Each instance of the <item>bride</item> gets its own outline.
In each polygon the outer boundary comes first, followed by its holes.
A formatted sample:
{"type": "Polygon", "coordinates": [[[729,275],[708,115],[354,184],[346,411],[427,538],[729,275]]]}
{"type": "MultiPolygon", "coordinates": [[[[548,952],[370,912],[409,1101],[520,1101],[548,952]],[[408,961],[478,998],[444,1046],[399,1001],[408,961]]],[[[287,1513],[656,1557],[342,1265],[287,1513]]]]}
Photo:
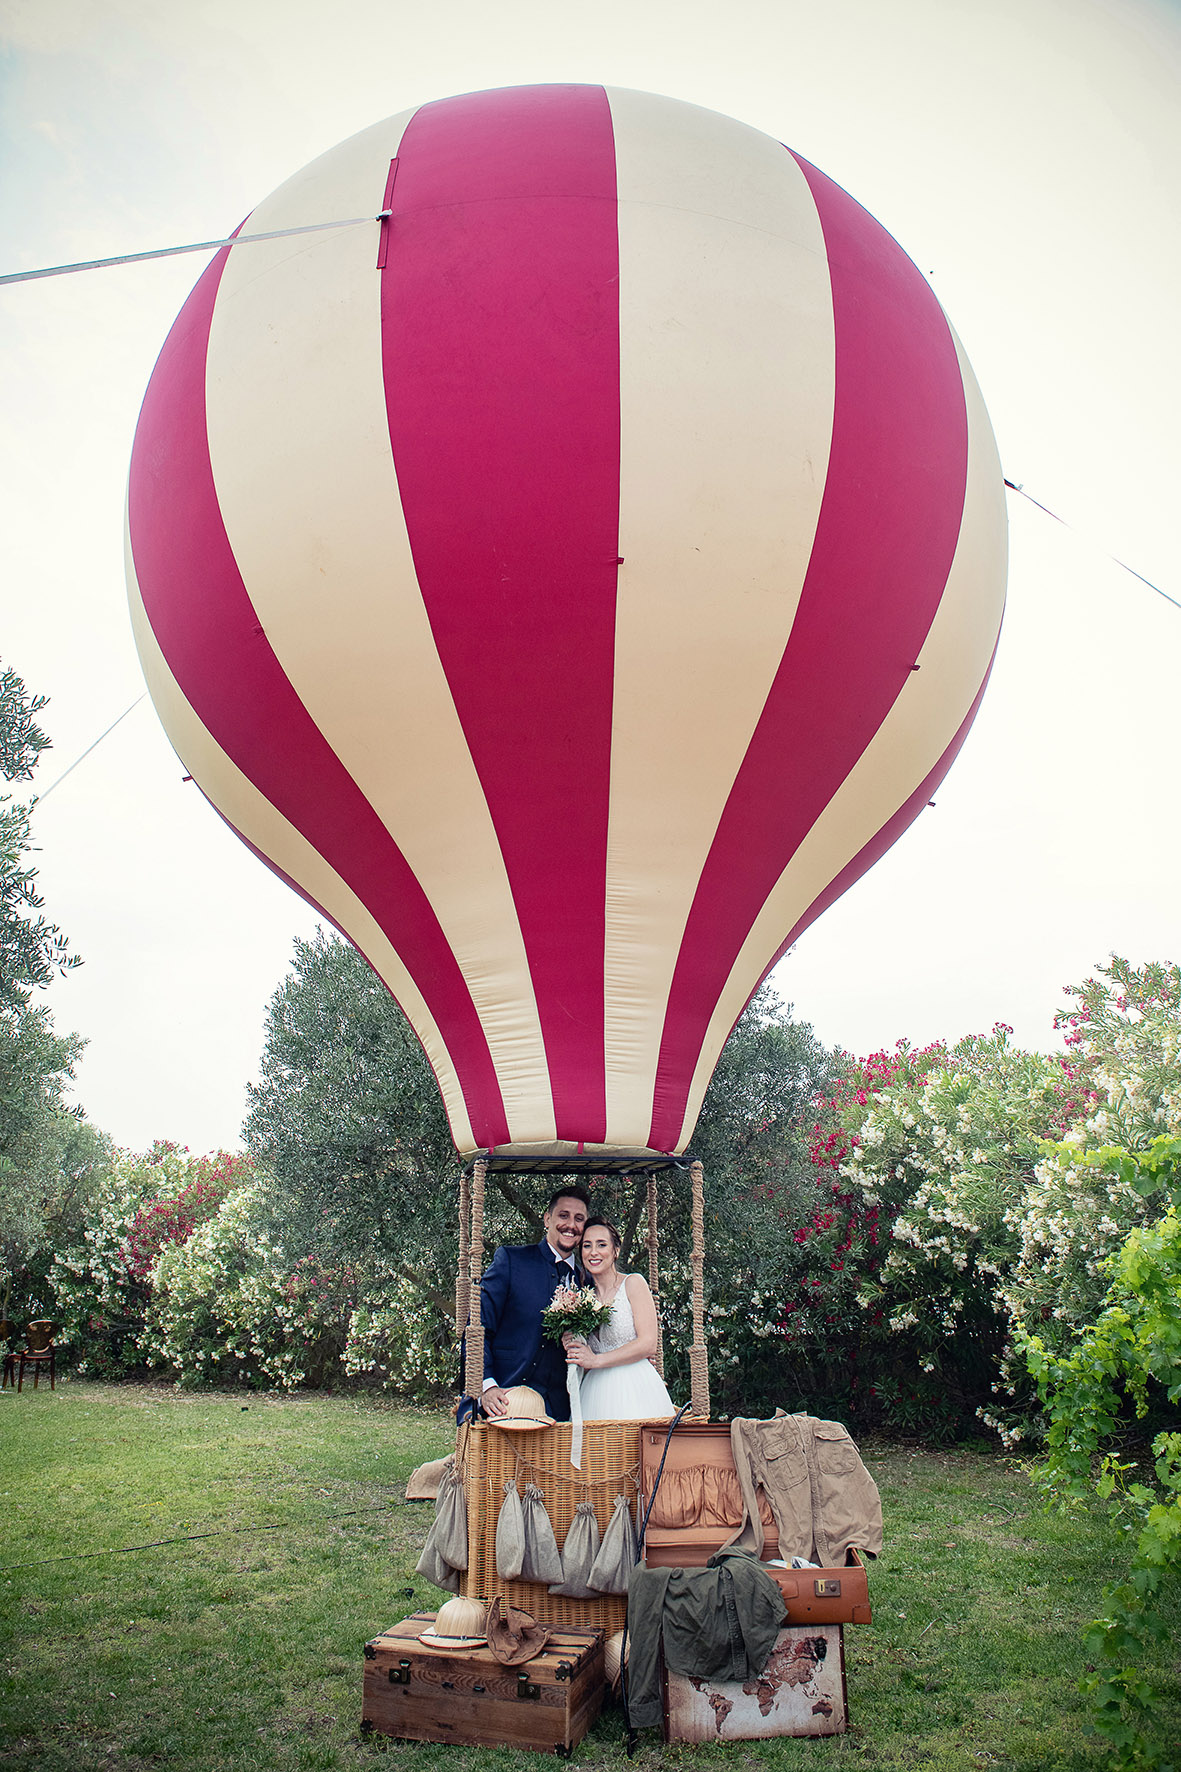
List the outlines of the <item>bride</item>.
{"type": "Polygon", "coordinates": [[[603,1218],[591,1218],[584,1227],[579,1258],[601,1302],[612,1306],[611,1318],[586,1341],[568,1334],[564,1339],[568,1362],[582,1367],[581,1410],[584,1420],[662,1419],[675,1414],[675,1407],[650,1358],[658,1346],[657,1314],[651,1291],[640,1274],[620,1275],[616,1264],[621,1245],[619,1233],[603,1218]]]}

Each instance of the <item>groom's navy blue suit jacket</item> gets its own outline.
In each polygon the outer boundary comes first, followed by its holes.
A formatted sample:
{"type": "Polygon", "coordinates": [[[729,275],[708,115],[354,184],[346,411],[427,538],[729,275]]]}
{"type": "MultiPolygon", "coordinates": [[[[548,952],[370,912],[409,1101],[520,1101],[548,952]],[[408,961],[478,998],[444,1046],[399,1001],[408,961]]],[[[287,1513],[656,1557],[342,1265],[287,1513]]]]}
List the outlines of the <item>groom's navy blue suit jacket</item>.
{"type": "MultiPolygon", "coordinates": [[[[566,1358],[561,1346],[542,1339],[541,1312],[551,1301],[560,1279],[553,1252],[544,1237],[538,1244],[523,1246],[501,1245],[482,1279],[481,1314],[485,1330],[484,1375],[504,1387],[527,1384],[542,1394],[547,1411],[556,1421],[569,1419],[569,1400],[566,1384],[566,1358]]],[[[584,1284],[582,1269],[577,1268],[576,1283],[584,1284]]]]}

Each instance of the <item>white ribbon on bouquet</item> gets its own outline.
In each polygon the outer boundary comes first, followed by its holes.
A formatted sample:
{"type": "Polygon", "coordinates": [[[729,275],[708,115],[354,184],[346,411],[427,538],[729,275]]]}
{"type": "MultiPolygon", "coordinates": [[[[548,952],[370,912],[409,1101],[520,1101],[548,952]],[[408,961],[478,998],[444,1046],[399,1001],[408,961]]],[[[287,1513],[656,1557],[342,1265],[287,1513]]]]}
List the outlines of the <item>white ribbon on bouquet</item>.
{"type": "Polygon", "coordinates": [[[582,1368],[571,1361],[567,1366],[567,1389],[570,1402],[570,1416],[572,1428],[570,1459],[571,1464],[574,1468],[581,1469],[583,1434],[583,1420],[580,1394],[582,1378],[582,1368]]]}

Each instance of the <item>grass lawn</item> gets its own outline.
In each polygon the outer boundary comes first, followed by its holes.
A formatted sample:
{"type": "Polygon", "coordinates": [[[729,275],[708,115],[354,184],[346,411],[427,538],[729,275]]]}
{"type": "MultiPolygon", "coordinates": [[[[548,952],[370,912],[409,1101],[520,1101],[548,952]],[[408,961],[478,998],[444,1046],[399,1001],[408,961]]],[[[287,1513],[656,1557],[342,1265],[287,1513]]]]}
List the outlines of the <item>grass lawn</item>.
{"type": "MultiPolygon", "coordinates": [[[[389,1623],[442,1597],[413,1572],[431,1508],[401,1499],[410,1469],[452,1443],[447,1417],[368,1398],[193,1393],[69,1382],[0,1403],[0,1632],[0,1768],[13,1772],[127,1772],[160,1765],[186,1772],[228,1769],[506,1767],[504,1754],[394,1743],[358,1734],[363,1642],[389,1623]]],[[[1104,1759],[1083,1737],[1081,1626],[1097,1612],[1102,1585],[1123,1570],[1124,1544],[1098,1516],[1069,1521],[1039,1513],[1022,1469],[992,1452],[863,1447],[883,1494],[887,1547],[871,1575],[874,1624],[846,1629],[851,1726],[845,1737],[677,1750],[646,1736],[634,1759],[638,1767],[668,1759],[697,1768],[824,1767],[855,1762],[881,1769],[1099,1769],[1104,1759]]],[[[585,1767],[626,1764],[620,1713],[609,1709],[574,1758],[585,1767]]],[[[1181,1739],[1181,1685],[1166,1673],[1162,1736],[1181,1739]]]]}

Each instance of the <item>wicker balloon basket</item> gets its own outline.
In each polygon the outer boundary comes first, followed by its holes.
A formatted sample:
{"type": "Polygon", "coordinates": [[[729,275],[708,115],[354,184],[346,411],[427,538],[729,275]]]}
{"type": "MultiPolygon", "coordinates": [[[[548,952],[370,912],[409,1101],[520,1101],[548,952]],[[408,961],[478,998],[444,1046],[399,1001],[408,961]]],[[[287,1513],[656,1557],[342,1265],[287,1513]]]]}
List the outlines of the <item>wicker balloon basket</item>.
{"type": "Polygon", "coordinates": [[[502,1592],[511,1604],[529,1612],[540,1622],[562,1628],[599,1626],[609,1635],[624,1627],[627,1603],[625,1594],[582,1599],[551,1595],[546,1586],[522,1581],[504,1582],[495,1571],[496,1528],[506,1482],[515,1478],[521,1491],[529,1482],[540,1488],[560,1547],[581,1502],[593,1502],[600,1534],[606,1530],[617,1494],[626,1494],[634,1515],[640,1476],[640,1421],[598,1421],[585,1424],[581,1470],[570,1465],[571,1429],[569,1423],[522,1433],[476,1423],[459,1430],[456,1461],[464,1477],[468,1522],[468,1566],[462,1592],[486,1600],[502,1592]]]}

